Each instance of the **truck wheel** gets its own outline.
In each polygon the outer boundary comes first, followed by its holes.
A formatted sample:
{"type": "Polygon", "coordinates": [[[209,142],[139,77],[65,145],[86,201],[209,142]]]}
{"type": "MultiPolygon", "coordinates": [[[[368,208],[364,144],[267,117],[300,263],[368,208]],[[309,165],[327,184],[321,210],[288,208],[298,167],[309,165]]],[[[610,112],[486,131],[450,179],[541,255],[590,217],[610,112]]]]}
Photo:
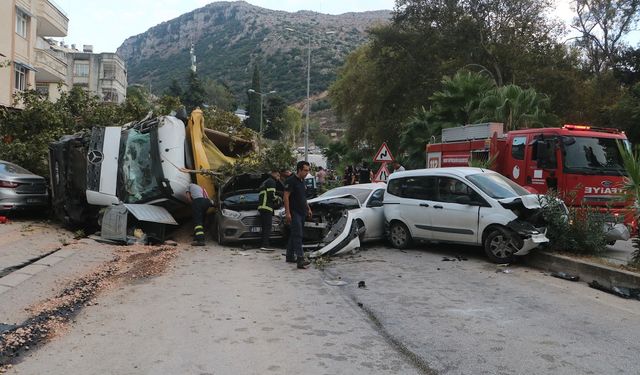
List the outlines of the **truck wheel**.
{"type": "Polygon", "coordinates": [[[389,239],[392,246],[398,249],[403,249],[409,246],[411,242],[411,235],[408,228],[402,222],[396,221],[391,224],[389,232],[389,239]]]}
{"type": "Polygon", "coordinates": [[[512,263],[515,259],[514,253],[517,251],[510,236],[505,230],[494,228],[486,237],[484,241],[484,249],[486,254],[491,261],[495,263],[512,263]]]}

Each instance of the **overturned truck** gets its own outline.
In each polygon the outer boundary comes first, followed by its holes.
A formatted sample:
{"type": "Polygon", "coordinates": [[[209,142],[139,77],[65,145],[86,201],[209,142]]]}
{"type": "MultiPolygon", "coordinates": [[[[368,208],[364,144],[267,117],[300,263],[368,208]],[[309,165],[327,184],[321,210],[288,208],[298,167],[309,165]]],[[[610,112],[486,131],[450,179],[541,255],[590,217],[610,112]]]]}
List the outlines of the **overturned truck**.
{"type": "MultiPolygon", "coordinates": [[[[89,131],[65,136],[50,145],[49,160],[53,208],[56,216],[67,225],[85,225],[96,222],[100,209],[117,204],[140,204],[161,207],[169,212],[174,212],[187,206],[186,192],[192,176],[183,169],[200,169],[215,170],[254,150],[254,142],[203,127],[204,119],[200,110],[196,108],[187,122],[172,116],[162,116],[129,123],[122,126],[94,127],[89,131]]],[[[215,186],[211,175],[197,174],[197,182],[206,189],[210,196],[215,196],[215,186]]]]}

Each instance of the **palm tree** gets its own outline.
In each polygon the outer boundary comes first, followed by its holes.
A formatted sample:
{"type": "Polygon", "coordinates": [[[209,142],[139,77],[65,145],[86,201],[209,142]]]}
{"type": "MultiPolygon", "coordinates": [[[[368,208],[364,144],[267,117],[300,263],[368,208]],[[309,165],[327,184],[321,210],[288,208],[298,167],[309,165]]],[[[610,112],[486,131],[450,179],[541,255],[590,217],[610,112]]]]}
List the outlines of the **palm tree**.
{"type": "Polygon", "coordinates": [[[405,166],[411,169],[416,168],[424,168],[426,161],[426,146],[429,142],[432,136],[440,136],[442,129],[441,125],[438,121],[434,121],[434,115],[422,106],[409,120],[405,125],[404,129],[401,134],[399,144],[401,150],[408,155],[405,161],[405,166]]]}
{"type": "Polygon", "coordinates": [[[479,114],[482,121],[490,121],[501,122],[505,124],[505,130],[543,126],[553,122],[556,117],[546,112],[550,105],[550,100],[547,95],[538,93],[533,89],[524,89],[519,86],[511,84],[491,90],[485,96],[480,103],[479,108],[479,114]]]}
{"type": "MultiPolygon", "coordinates": [[[[625,178],[625,190],[633,199],[636,218],[636,222],[640,214],[640,148],[636,147],[633,152],[630,147],[618,141],[618,148],[620,152],[627,175],[625,178]]],[[[640,266],[640,233],[637,233],[633,241],[633,245],[635,249],[633,253],[630,261],[633,265],[640,266]]]]}

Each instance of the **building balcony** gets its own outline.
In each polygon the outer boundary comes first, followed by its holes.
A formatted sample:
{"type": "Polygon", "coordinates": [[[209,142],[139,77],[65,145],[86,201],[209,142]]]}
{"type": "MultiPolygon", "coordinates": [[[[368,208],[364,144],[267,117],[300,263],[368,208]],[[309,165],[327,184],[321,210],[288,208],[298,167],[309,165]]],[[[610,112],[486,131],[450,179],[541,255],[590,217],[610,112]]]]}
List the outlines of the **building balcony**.
{"type": "Polygon", "coordinates": [[[64,56],[60,56],[56,51],[43,49],[36,49],[36,54],[35,67],[37,71],[36,74],[36,82],[53,82],[66,81],[67,71],[67,64],[65,60],[63,60],[64,56]]]}
{"type": "Polygon", "coordinates": [[[69,21],[67,16],[61,8],[51,0],[38,0],[37,25],[37,36],[60,37],[65,37],[68,32],[68,23],[69,21]]]}

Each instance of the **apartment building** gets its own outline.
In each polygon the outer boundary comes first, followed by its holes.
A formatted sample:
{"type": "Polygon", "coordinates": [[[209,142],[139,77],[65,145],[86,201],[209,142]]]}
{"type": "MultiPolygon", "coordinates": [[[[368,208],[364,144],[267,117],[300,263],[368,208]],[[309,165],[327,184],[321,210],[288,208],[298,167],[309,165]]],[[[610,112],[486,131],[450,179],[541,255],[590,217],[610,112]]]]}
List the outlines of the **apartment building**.
{"type": "Polygon", "coordinates": [[[68,59],[68,81],[69,85],[81,87],[88,91],[97,95],[105,101],[117,103],[123,103],[126,97],[127,76],[125,64],[121,57],[114,53],[104,53],[96,54],[92,53],[92,46],[86,44],[82,51],[72,50],[67,53],[68,59]]]}
{"type": "Polygon", "coordinates": [[[64,54],[51,48],[45,37],[63,37],[67,35],[68,27],[68,18],[64,11],[51,0],[1,0],[0,5],[0,105],[9,107],[13,106],[13,96],[16,91],[37,88],[48,92],[51,100],[56,100],[58,95],[58,84],[65,90],[67,86],[67,62],[64,54]]]}
{"type": "Polygon", "coordinates": [[[114,53],[93,54],[92,46],[86,44],[80,52],[73,44],[70,48],[61,42],[54,41],[51,37],[63,37],[67,35],[69,19],[62,9],[52,0],[0,0],[0,106],[14,107],[13,98],[17,91],[34,89],[48,96],[49,100],[56,101],[59,97],[61,92],[75,86],[79,86],[109,102],[122,103],[126,98],[127,76],[124,61],[114,53]]]}

